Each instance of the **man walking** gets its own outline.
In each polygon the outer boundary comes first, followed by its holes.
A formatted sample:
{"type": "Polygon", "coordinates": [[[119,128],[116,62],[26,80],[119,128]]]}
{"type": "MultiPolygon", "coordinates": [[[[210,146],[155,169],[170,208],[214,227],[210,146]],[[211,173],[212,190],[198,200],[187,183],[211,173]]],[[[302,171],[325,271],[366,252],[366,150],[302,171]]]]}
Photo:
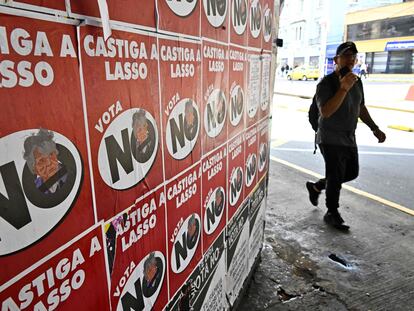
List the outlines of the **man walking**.
{"type": "Polygon", "coordinates": [[[362,63],[360,67],[360,71],[359,76],[361,79],[363,75],[366,80],[367,76],[367,65],[364,63],[362,63]]]}
{"type": "Polygon", "coordinates": [[[334,59],[336,68],[334,72],[324,77],[318,85],[316,92],[316,99],[320,114],[318,122],[318,128],[316,142],[319,146],[325,162],[325,178],[315,182],[307,182],[306,187],[309,193],[309,199],[315,207],[318,203],[318,198],[322,190],[326,190],[326,206],[328,210],[324,217],[326,223],[340,229],[349,229],[338,211],[340,192],[343,183],[355,179],[359,174],[358,152],[355,137],[355,131],[359,117],[371,129],[380,144],[385,141],[386,136],[373,121],[365,105],[362,82],[352,71],[355,64],[358,51],[353,42],[345,42],[338,46],[334,59]]]}

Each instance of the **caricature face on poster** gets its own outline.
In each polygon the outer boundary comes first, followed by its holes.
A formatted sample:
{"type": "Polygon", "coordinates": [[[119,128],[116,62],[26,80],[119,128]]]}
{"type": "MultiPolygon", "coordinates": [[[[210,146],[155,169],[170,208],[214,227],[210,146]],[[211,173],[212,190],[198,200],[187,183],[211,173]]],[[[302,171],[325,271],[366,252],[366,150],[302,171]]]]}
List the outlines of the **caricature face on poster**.
{"type": "Polygon", "coordinates": [[[204,131],[202,148],[204,155],[226,142],[227,138],[227,125],[228,97],[228,50],[227,45],[223,45],[203,40],[202,48],[203,54],[203,89],[204,131]]]}
{"type": "Polygon", "coordinates": [[[76,46],[76,30],[73,25],[3,14],[0,13],[0,96],[2,104],[2,112],[0,116],[0,178],[1,182],[0,201],[1,210],[0,225],[0,256],[4,256],[0,276],[2,283],[6,281],[94,224],[94,215],[87,158],[83,113],[76,46]]]}
{"type": "Polygon", "coordinates": [[[245,112],[247,100],[247,91],[246,84],[248,63],[247,60],[247,50],[231,45],[230,44],[229,51],[229,93],[228,116],[228,138],[232,138],[245,129],[245,112]]]}
{"type": "Polygon", "coordinates": [[[248,3],[249,0],[231,0],[230,3],[230,42],[242,46],[246,46],[248,38],[248,18],[249,14],[248,3]]]}
{"type": "Polygon", "coordinates": [[[201,197],[201,165],[197,164],[177,177],[166,185],[167,207],[167,229],[169,264],[169,281],[170,295],[174,295],[198,263],[202,256],[201,242],[202,236],[201,197]]]}
{"type": "Polygon", "coordinates": [[[158,16],[158,28],[160,32],[185,34],[191,36],[200,37],[200,22],[201,18],[200,15],[201,3],[200,5],[201,0],[184,0],[186,1],[178,0],[157,0],[158,16]]]}
{"type": "Polygon", "coordinates": [[[220,42],[227,43],[229,38],[228,24],[229,14],[229,6],[230,2],[227,0],[202,0],[201,25],[201,36],[207,38],[213,39],[220,42]]]}
{"type": "Polygon", "coordinates": [[[166,179],[168,179],[183,171],[200,159],[201,155],[201,139],[203,128],[203,113],[201,107],[201,46],[193,41],[181,39],[172,40],[162,36],[159,38],[160,60],[160,82],[163,87],[161,89],[161,110],[164,133],[164,160],[166,179]]]}
{"type": "Polygon", "coordinates": [[[167,286],[167,264],[165,218],[165,202],[166,198],[163,186],[136,203],[132,207],[117,215],[105,223],[104,228],[106,243],[106,249],[108,261],[108,271],[111,281],[110,299],[114,310],[126,310],[139,306],[143,310],[162,309],[168,301],[167,286]]]}
{"type": "MultiPolygon", "coordinates": [[[[129,24],[138,25],[142,28],[155,29],[156,25],[155,16],[155,1],[145,1],[146,4],[131,0],[116,1],[118,0],[107,0],[106,2],[108,6],[108,14],[112,22],[128,23],[129,24]]],[[[86,16],[96,18],[100,18],[100,13],[98,3],[98,1],[92,0],[70,0],[71,16],[82,18],[86,16]]]]}
{"type": "Polygon", "coordinates": [[[112,36],[105,42],[101,28],[90,26],[82,26],[79,31],[81,43],[82,63],[85,85],[85,92],[96,194],[105,192],[105,196],[97,196],[98,215],[99,219],[112,217],[126,208],[150,189],[154,189],[163,182],[162,156],[159,108],[158,83],[158,49],[155,37],[145,32],[129,32],[112,30],[112,36]]]}

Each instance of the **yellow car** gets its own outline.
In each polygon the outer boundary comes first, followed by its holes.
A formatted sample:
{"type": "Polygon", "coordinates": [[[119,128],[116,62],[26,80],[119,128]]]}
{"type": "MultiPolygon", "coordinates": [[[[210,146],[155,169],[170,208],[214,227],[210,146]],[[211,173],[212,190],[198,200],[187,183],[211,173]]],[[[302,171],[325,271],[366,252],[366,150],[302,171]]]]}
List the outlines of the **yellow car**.
{"type": "Polygon", "coordinates": [[[300,80],[305,81],[309,79],[317,80],[319,77],[319,72],[318,68],[314,67],[310,67],[301,66],[294,68],[292,71],[288,72],[287,77],[288,80],[300,80]]]}

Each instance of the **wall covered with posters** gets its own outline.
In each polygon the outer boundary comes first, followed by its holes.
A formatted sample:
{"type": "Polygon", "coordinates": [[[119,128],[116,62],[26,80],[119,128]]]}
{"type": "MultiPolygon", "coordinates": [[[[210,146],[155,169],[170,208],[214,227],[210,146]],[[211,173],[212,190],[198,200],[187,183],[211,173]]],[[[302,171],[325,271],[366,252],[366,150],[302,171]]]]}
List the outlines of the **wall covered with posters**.
{"type": "Polygon", "coordinates": [[[52,1],[0,1],[0,301],[2,310],[225,310],[232,308],[260,251],[263,233],[269,142],[271,36],[273,0],[186,0],[124,1],[68,0],[52,1]],[[106,9],[112,34],[107,39],[103,24],[106,9]]]}

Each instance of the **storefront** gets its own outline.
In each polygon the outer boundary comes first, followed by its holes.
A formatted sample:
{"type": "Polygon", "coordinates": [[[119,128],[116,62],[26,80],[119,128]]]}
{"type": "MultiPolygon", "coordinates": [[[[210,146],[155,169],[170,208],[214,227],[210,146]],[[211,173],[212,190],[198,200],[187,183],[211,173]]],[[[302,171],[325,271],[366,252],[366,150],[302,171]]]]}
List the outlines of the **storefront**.
{"type": "Polygon", "coordinates": [[[346,40],[355,42],[360,53],[358,58],[366,63],[370,73],[379,74],[414,74],[414,6],[408,2],[400,4],[356,12],[347,15],[346,20],[346,40]]]}
{"type": "Polygon", "coordinates": [[[362,58],[365,58],[365,63],[368,63],[369,73],[379,74],[383,73],[396,74],[409,74],[414,73],[414,40],[409,40],[405,41],[389,41],[384,44],[385,46],[383,50],[378,50],[374,51],[364,48],[364,44],[360,44],[356,42],[357,46],[360,51],[362,58]]]}

